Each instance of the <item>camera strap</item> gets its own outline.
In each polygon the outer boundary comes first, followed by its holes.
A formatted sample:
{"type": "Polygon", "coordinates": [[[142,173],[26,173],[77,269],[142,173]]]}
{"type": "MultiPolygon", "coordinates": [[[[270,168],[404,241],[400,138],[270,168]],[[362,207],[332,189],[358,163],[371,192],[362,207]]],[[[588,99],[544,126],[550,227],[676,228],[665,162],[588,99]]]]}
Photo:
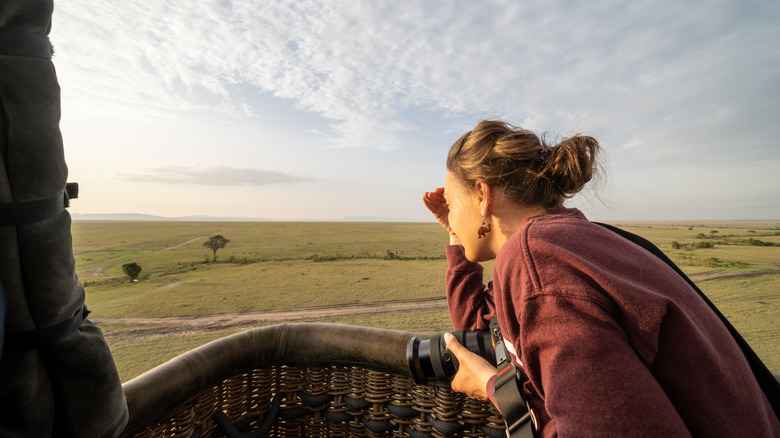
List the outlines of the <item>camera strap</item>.
{"type": "Polygon", "coordinates": [[[517,369],[513,364],[501,332],[496,315],[491,319],[490,326],[491,336],[495,347],[497,368],[497,376],[494,382],[494,396],[499,409],[505,421],[508,438],[533,438],[537,427],[535,414],[525,399],[521,390],[517,369]]]}

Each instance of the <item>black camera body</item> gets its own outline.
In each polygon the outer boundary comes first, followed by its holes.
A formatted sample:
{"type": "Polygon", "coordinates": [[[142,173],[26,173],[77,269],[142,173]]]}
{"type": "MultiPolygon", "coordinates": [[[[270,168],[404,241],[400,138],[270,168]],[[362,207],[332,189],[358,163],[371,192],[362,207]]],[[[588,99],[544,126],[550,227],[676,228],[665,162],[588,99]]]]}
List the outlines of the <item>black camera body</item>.
{"type": "MultiPolygon", "coordinates": [[[[406,351],[410,374],[415,382],[419,384],[425,384],[435,380],[445,382],[449,382],[458,370],[459,364],[454,354],[445,347],[444,333],[433,335],[430,339],[424,340],[416,336],[409,340],[406,351]]],[[[496,354],[490,331],[468,331],[459,330],[450,333],[468,350],[484,358],[496,367],[496,354]]]]}

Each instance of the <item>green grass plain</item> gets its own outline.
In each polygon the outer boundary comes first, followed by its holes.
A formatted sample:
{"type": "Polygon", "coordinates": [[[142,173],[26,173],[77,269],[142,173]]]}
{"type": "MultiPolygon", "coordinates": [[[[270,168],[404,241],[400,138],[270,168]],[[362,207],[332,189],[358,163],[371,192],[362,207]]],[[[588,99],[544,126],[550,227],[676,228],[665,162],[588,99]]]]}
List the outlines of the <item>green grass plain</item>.
{"type": "MultiPolygon", "coordinates": [[[[206,331],[194,333],[172,331],[164,336],[148,336],[131,325],[111,322],[116,318],[184,316],[239,313],[318,306],[444,297],[444,286],[446,233],[434,223],[122,222],[75,221],[72,228],[77,271],[85,287],[87,304],[92,311],[91,318],[101,322],[123,382],[185,351],[240,329],[206,331]],[[210,263],[211,250],[202,246],[209,236],[222,233],[231,242],[218,252],[218,263],[210,263]],[[142,266],[141,281],[132,283],[122,274],[121,264],[134,261],[142,266]]],[[[780,222],[725,221],[713,222],[614,223],[644,237],[661,247],[688,275],[709,275],[725,272],[768,271],[780,265],[780,246],[750,246],[747,239],[780,245],[780,222]],[[672,249],[673,241],[685,247],[704,241],[713,242],[713,248],[694,249],[672,249]]],[[[780,275],[768,273],[760,276],[717,279],[698,283],[773,370],[780,373],[780,330],[774,322],[780,318],[780,275]]],[[[433,333],[451,329],[446,309],[307,319],[307,321],[340,323],[433,333]]],[[[486,281],[490,279],[492,263],[485,264],[486,281]]]]}

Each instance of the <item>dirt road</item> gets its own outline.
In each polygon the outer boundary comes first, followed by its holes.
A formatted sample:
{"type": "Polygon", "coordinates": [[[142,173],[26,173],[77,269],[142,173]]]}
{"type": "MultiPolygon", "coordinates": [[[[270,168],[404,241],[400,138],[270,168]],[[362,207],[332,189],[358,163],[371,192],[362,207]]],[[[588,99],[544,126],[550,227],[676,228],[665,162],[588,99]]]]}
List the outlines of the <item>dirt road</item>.
{"type": "Polygon", "coordinates": [[[441,298],[433,299],[407,300],[325,306],[318,306],[289,309],[271,310],[259,312],[233,313],[189,316],[155,317],[98,318],[91,320],[99,325],[112,324],[131,325],[132,327],[104,330],[107,336],[122,336],[130,334],[145,336],[165,335],[216,331],[245,326],[250,327],[284,322],[301,321],[333,316],[371,314],[440,308],[446,307],[446,299],[441,298]]]}
{"type": "MultiPolygon", "coordinates": [[[[152,338],[219,331],[229,329],[240,329],[284,322],[299,322],[328,317],[363,315],[426,309],[447,308],[445,297],[419,300],[404,300],[284,309],[256,312],[167,317],[147,317],[99,318],[91,320],[100,326],[110,325],[114,326],[119,325],[124,327],[104,328],[105,336],[112,345],[152,338]]],[[[747,277],[780,274],[780,268],[776,269],[748,272],[719,272],[690,275],[691,279],[697,283],[722,278],[747,277]]]]}

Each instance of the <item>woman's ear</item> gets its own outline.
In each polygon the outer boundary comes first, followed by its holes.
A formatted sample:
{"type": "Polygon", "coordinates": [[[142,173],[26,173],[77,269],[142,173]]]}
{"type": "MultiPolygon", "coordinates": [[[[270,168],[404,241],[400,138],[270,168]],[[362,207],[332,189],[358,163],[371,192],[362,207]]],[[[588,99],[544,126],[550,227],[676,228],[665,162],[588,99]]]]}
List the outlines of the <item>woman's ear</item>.
{"type": "Polygon", "coordinates": [[[492,200],[493,193],[492,189],[485,180],[479,179],[475,184],[475,188],[478,204],[479,202],[480,214],[484,217],[489,216],[492,210],[493,204],[493,198],[492,200]]]}

